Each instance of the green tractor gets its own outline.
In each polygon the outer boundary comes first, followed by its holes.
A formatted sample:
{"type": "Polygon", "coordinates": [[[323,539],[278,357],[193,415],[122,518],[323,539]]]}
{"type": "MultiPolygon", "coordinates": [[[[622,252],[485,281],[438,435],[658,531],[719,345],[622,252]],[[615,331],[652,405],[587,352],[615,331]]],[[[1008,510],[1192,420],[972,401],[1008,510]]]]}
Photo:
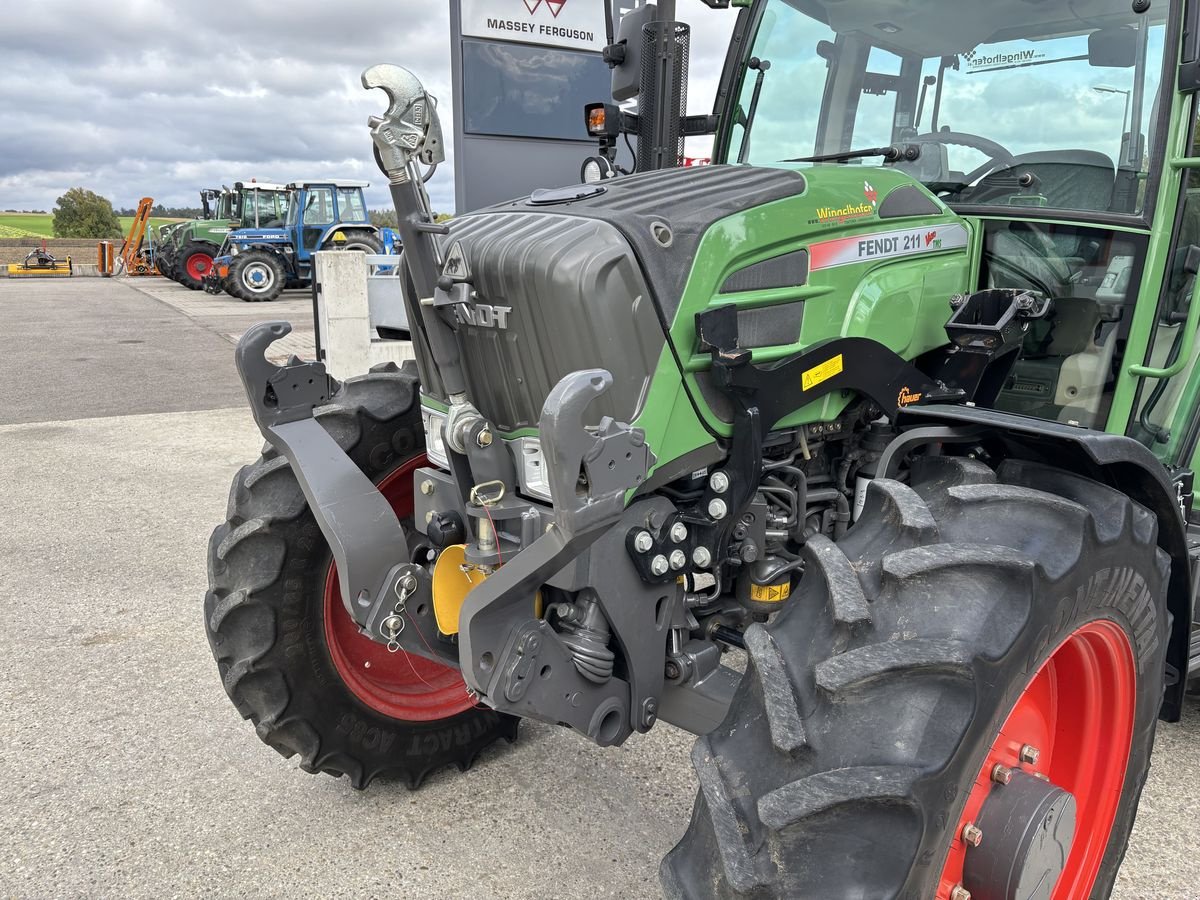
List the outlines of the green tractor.
{"type": "Polygon", "coordinates": [[[159,227],[156,245],[156,264],[160,273],[174,280],[179,280],[176,271],[178,247],[174,243],[174,234],[194,221],[209,221],[215,216],[213,204],[219,201],[223,189],[209,188],[200,190],[202,215],[200,220],[190,220],[165,223],[159,227]]]}
{"type": "Polygon", "coordinates": [[[549,190],[434,225],[421,178],[445,156],[434,102],[411,73],[392,65],[369,68],[362,83],[388,92],[389,111],[371,122],[377,160],[389,178],[402,235],[416,364],[335,382],[318,362],[269,363],[264,354],[291,326],[265,322],[244,335],[235,357],[266,451],[235,477],[226,520],[211,536],[205,627],[227,694],[265,742],[309,771],[346,775],[357,789],[386,774],[415,784],[443,764],[465,768],[523,717],[564,726],[605,747],[666,722],[698,735],[692,756],[700,788],[689,826],[659,872],[670,898],[1106,898],[1127,846],[1159,719],[1178,720],[1187,686],[1195,590],[1193,472],[1200,433],[1200,234],[1196,98],[1200,85],[1200,6],[1160,0],[927,0],[753,0],[740,6],[713,117],[678,116],[687,29],[668,8],[634,11],[605,51],[617,82],[639,71],[639,114],[588,115],[594,131],[637,129],[640,156],[668,155],[633,175],[549,190]],[[715,130],[714,166],[678,169],[680,135],[715,130]],[[726,664],[730,648],[745,648],[745,674],[726,664]]]}
{"type": "Polygon", "coordinates": [[[204,277],[212,270],[213,261],[226,237],[233,230],[245,227],[277,227],[287,215],[289,193],[284,185],[253,182],[236,182],[232,188],[208,189],[201,192],[203,218],[164,226],[169,232],[160,231],[160,271],[192,290],[202,290],[204,277]]]}

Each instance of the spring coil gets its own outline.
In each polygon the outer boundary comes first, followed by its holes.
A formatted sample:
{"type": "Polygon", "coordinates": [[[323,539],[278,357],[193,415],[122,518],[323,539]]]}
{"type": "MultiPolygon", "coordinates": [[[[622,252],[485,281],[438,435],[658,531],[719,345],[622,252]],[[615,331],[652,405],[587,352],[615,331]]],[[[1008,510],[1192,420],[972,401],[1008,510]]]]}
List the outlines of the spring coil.
{"type": "Polygon", "coordinates": [[[582,626],[562,635],[561,641],[570,650],[576,670],[585,678],[597,684],[603,684],[611,678],[614,671],[615,653],[607,647],[607,635],[582,626]]]}

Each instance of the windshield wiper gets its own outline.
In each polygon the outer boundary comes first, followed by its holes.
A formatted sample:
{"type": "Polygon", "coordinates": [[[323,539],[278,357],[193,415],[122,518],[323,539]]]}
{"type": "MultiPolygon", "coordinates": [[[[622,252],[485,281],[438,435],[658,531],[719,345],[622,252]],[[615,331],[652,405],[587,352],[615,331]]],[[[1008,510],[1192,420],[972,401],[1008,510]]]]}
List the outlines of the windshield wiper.
{"type": "Polygon", "coordinates": [[[882,157],[885,162],[914,161],[920,157],[920,146],[913,144],[907,144],[902,146],[890,146],[848,151],[843,152],[782,160],[784,162],[838,162],[875,157],[882,157]]]}
{"type": "Polygon", "coordinates": [[[747,68],[758,72],[754,86],[749,110],[743,128],[743,142],[738,157],[738,164],[745,164],[748,158],[750,147],[751,128],[757,111],[765,74],[771,67],[770,61],[762,60],[757,57],[752,57],[747,63],[747,68]]]}

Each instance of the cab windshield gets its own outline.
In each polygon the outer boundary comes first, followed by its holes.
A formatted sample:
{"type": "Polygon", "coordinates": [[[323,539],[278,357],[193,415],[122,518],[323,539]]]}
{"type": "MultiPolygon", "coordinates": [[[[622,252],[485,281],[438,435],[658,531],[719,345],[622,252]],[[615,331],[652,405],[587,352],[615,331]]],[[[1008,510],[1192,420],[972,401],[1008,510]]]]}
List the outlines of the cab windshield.
{"type": "Polygon", "coordinates": [[[908,159],[892,162],[870,157],[826,163],[865,166],[887,165],[906,170],[953,206],[1031,206],[1123,214],[1139,214],[1146,204],[1164,75],[1164,51],[1168,3],[1155,0],[1147,13],[1134,14],[1130,0],[933,0],[916,3],[880,3],[875,0],[762,0],[755,9],[757,27],[750,55],[771,66],[744,67],[733,123],[725,136],[727,160],[762,165],[888,146],[911,146],[908,159]]]}
{"type": "Polygon", "coordinates": [[[230,192],[226,191],[221,193],[218,201],[217,210],[215,218],[219,220],[237,218],[238,214],[235,208],[235,195],[230,192]]]}

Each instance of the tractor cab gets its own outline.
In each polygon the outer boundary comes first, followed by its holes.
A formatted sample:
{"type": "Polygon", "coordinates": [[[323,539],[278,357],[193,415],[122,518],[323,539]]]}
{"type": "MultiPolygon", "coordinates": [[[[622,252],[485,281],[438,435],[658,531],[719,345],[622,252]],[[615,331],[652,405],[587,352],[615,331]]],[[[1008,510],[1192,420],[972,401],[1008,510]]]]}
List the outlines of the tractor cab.
{"type": "Polygon", "coordinates": [[[252,182],[247,183],[237,182],[231,195],[232,205],[230,218],[239,221],[242,228],[255,227],[273,228],[281,226],[286,218],[290,200],[291,192],[287,185],[252,182]]]}
{"type": "Polygon", "coordinates": [[[1182,26],[1179,4],[1117,0],[1029,2],[1002,0],[982,5],[941,2],[881,7],[879,3],[759,0],[740,14],[737,29],[744,52],[731,58],[721,87],[730,107],[720,119],[714,156],[718,161],[802,169],[817,178],[828,167],[861,173],[861,191],[830,204],[818,227],[843,227],[866,237],[887,229],[886,218],[918,214],[932,196],[965,219],[974,263],[965,289],[1012,288],[1032,290],[1052,300],[1052,312],[1026,335],[1020,359],[995,402],[996,408],[1064,423],[1131,434],[1170,464],[1188,465],[1196,444],[1195,325],[1192,301],[1200,259],[1200,213],[1192,164],[1194,63],[1179,67],[1175,54],[1182,26]],[[885,172],[902,172],[925,189],[897,188],[883,196],[871,186],[885,172]]]}
{"type": "Polygon", "coordinates": [[[339,225],[360,225],[369,224],[363,189],[370,185],[361,181],[335,181],[331,182],[299,182],[292,185],[294,201],[288,212],[286,228],[295,234],[298,253],[305,257],[321,247],[328,240],[339,225]]]}

